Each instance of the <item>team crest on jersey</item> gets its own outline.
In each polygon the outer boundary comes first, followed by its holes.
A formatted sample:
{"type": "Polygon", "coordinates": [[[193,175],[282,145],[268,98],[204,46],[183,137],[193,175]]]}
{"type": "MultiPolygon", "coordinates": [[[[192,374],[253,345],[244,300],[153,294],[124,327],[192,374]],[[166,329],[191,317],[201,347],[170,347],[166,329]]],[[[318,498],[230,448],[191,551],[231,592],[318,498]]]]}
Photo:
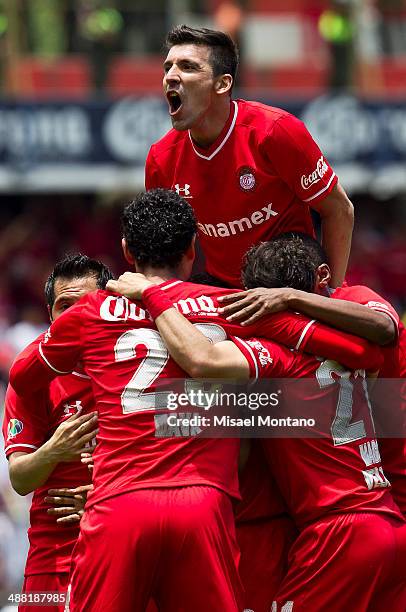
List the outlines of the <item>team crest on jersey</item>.
{"type": "Polygon", "coordinates": [[[245,166],[240,168],[238,172],[239,180],[239,184],[240,188],[244,191],[251,191],[255,188],[256,184],[256,180],[255,175],[253,169],[247,166],[245,166]]]}
{"type": "Polygon", "coordinates": [[[19,419],[11,418],[8,424],[8,439],[11,439],[17,436],[22,431],[24,426],[23,425],[22,421],[18,420],[19,419]]]}

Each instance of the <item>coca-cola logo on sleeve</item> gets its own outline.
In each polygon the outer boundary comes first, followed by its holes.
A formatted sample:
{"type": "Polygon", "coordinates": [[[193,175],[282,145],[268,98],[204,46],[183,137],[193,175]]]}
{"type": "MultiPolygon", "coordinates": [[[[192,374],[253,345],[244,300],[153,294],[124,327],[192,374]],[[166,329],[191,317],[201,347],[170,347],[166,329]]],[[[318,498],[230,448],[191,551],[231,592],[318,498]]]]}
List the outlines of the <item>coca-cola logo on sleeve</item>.
{"type": "Polygon", "coordinates": [[[306,190],[321,180],[328,170],[328,166],[322,155],[317,161],[316,167],[314,171],[307,175],[301,175],[301,187],[306,190]]]}

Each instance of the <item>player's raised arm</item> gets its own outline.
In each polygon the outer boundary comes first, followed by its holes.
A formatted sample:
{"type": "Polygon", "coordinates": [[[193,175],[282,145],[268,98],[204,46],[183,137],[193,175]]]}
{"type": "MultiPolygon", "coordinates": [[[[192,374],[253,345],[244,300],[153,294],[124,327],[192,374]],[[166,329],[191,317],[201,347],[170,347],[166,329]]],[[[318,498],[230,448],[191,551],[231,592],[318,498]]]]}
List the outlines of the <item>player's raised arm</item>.
{"type": "Polygon", "coordinates": [[[272,135],[275,142],[273,147],[269,146],[268,153],[272,162],[283,179],[296,194],[303,204],[308,206],[320,214],[322,229],[322,243],[328,257],[332,273],[331,286],[336,287],[341,285],[344,280],[350,252],[353,227],[354,223],[354,212],[353,207],[344,190],[339,184],[334,171],[302,121],[293,116],[287,115],[278,121],[273,130],[272,135]]]}
{"type": "Polygon", "coordinates": [[[329,194],[321,202],[309,203],[312,208],[318,212],[321,218],[322,238],[322,244],[328,256],[332,272],[331,281],[331,286],[334,287],[340,286],[344,281],[350,253],[352,235],[354,223],[354,209],[352,204],[341,185],[337,183],[329,194]]]}

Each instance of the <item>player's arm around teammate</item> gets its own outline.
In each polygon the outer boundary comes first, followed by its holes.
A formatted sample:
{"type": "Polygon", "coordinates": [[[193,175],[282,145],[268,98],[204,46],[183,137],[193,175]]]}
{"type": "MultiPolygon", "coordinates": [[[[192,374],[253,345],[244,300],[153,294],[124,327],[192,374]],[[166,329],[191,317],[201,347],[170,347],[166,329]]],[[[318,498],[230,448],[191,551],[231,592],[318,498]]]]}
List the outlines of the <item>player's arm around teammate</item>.
{"type": "Polygon", "coordinates": [[[105,287],[110,291],[126,294],[131,293],[133,299],[143,300],[168,348],[172,358],[192,377],[211,378],[221,377],[232,378],[249,378],[249,364],[233,342],[225,341],[214,344],[173,307],[171,300],[164,295],[156,285],[147,279],[143,274],[126,272],[116,281],[111,279],[105,287]]]}
{"type": "Polygon", "coordinates": [[[332,272],[331,283],[332,287],[336,287],[342,284],[344,280],[347,268],[350,253],[352,233],[354,224],[354,207],[341,186],[338,182],[337,184],[326,198],[317,204],[311,204],[311,208],[319,213],[321,218],[321,222],[323,241],[323,246],[329,258],[332,272]]]}
{"type": "Polygon", "coordinates": [[[378,302],[379,296],[371,294],[370,300],[374,300],[368,306],[357,302],[330,297],[332,278],[330,267],[327,262],[327,255],[316,240],[304,234],[296,233],[285,233],[268,242],[253,248],[247,253],[243,276],[247,291],[225,296],[218,298],[224,306],[221,312],[231,321],[238,322],[242,325],[250,325],[266,315],[289,309],[296,312],[300,312],[341,330],[352,333],[382,346],[394,342],[397,336],[396,324],[385,305],[378,302]]]}
{"type": "Polygon", "coordinates": [[[235,294],[218,298],[225,306],[223,312],[230,321],[238,321],[241,325],[246,326],[255,322],[265,315],[290,309],[308,315],[335,327],[361,336],[380,345],[385,345],[393,342],[396,336],[396,331],[392,320],[378,312],[363,305],[352,302],[340,300],[295,289],[290,288],[269,288],[259,287],[235,294]]]}

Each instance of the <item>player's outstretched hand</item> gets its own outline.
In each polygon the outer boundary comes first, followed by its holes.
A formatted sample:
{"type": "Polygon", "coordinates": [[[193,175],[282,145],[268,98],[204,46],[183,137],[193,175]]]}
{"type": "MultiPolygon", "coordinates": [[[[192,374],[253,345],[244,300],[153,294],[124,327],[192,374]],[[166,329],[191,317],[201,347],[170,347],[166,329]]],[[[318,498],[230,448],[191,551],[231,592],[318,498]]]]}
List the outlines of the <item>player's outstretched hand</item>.
{"type": "Polygon", "coordinates": [[[117,279],[119,280],[110,280],[107,282],[106,289],[124,296],[132,300],[141,300],[143,291],[147,288],[153,286],[155,284],[146,278],[143,274],[139,273],[126,272],[117,279]]]}
{"type": "Polygon", "coordinates": [[[80,459],[82,452],[89,452],[89,445],[96,436],[98,432],[97,425],[97,412],[82,415],[78,412],[61,423],[52,436],[43,446],[45,452],[49,461],[55,463],[71,461],[80,459]]]}
{"type": "Polygon", "coordinates": [[[75,523],[79,522],[84,513],[84,508],[87,497],[87,493],[93,489],[93,484],[79,486],[75,488],[68,488],[52,489],[48,490],[48,495],[43,500],[53,506],[47,510],[47,513],[56,517],[56,522],[63,525],[75,523]]]}
{"type": "Polygon", "coordinates": [[[256,288],[245,291],[219,297],[218,300],[224,306],[218,310],[226,316],[226,320],[238,322],[242,325],[248,325],[252,324],[267,314],[279,312],[288,309],[288,300],[292,293],[292,289],[288,288],[256,288]]]}

